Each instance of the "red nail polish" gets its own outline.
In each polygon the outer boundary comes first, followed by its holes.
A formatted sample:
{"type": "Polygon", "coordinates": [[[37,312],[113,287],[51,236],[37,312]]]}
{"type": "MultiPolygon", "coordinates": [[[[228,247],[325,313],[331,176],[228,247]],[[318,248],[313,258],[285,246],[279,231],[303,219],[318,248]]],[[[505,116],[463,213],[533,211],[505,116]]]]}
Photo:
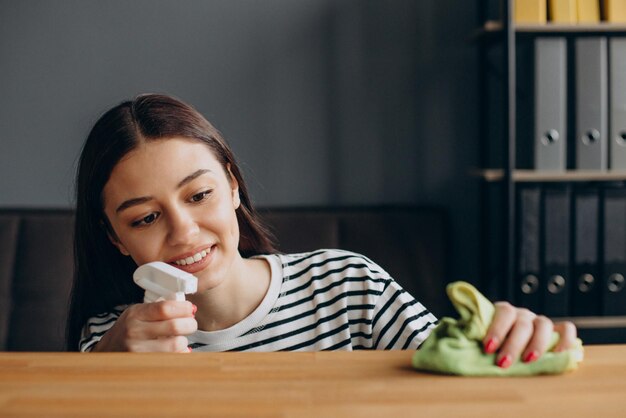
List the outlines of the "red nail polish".
{"type": "Polygon", "coordinates": [[[494,353],[496,350],[496,342],[495,338],[490,338],[486,344],[485,347],[485,352],[489,354],[494,353]]]}
{"type": "Polygon", "coordinates": [[[194,304],[192,304],[192,315],[194,315],[194,317],[197,311],[197,306],[194,304]]]}
{"type": "Polygon", "coordinates": [[[511,366],[512,362],[512,358],[510,355],[506,355],[500,359],[497,363],[498,367],[505,369],[511,366]]]}
{"type": "Polygon", "coordinates": [[[534,361],[538,359],[539,357],[539,355],[537,351],[530,351],[532,352],[528,353],[524,359],[524,362],[529,363],[534,361]]]}

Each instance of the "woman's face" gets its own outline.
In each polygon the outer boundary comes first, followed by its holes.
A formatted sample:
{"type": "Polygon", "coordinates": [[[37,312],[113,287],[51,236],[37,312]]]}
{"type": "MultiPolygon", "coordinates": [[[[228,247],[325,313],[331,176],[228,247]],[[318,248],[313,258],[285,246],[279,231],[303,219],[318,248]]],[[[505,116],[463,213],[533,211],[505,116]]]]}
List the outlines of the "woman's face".
{"type": "Polygon", "coordinates": [[[238,250],[239,230],[235,211],[240,205],[237,181],[219,163],[208,146],[200,142],[182,138],[174,138],[144,143],[124,157],[114,168],[104,188],[104,211],[116,235],[109,238],[123,254],[131,256],[138,266],[153,261],[163,261],[198,277],[198,291],[210,289],[222,282],[232,270],[233,262],[241,259],[238,250]]]}

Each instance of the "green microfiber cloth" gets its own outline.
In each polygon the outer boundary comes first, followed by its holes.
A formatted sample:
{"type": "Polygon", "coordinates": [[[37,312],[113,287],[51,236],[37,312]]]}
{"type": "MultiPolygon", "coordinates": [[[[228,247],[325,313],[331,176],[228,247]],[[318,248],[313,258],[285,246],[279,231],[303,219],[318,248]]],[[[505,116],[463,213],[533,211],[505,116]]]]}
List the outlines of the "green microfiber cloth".
{"type": "Polygon", "coordinates": [[[496,354],[485,354],[482,343],[495,312],[495,306],[468,282],[455,282],[448,285],[446,290],[451,301],[460,315],[458,320],[444,317],[412,357],[412,364],[417,369],[440,373],[470,376],[524,376],[540,374],[557,374],[576,369],[583,356],[582,340],[578,339],[574,348],[560,352],[550,351],[558,344],[559,334],[554,331],[549,350],[534,362],[526,363],[517,358],[507,369],[498,367],[495,363],[496,354]]]}

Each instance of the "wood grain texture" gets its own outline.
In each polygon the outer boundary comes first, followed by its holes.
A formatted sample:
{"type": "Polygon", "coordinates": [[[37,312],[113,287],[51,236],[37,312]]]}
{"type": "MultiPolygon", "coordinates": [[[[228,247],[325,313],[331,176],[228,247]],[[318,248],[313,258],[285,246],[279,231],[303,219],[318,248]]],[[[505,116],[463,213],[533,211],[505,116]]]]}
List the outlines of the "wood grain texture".
{"type": "Polygon", "coordinates": [[[147,354],[111,353],[95,354],[63,353],[0,353],[0,417],[90,417],[95,416],[192,417],[419,417],[560,416],[624,417],[626,413],[626,345],[586,346],[585,359],[578,371],[557,376],[541,376],[526,378],[467,378],[427,374],[413,370],[410,365],[411,351],[287,353],[225,353],[147,354]]]}

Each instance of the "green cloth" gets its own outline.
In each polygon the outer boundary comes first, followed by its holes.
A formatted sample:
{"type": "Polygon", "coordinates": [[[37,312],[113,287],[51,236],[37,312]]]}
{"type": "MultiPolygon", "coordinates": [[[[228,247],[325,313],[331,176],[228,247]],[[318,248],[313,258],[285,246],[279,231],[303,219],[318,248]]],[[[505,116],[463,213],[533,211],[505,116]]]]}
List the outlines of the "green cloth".
{"type": "Polygon", "coordinates": [[[485,354],[482,342],[495,313],[495,306],[468,282],[456,282],[448,285],[446,290],[451,301],[460,315],[459,319],[444,317],[412,357],[412,364],[416,369],[440,373],[470,376],[523,376],[541,374],[556,374],[576,369],[583,356],[582,342],[578,338],[576,347],[559,353],[550,351],[556,346],[560,335],[554,331],[549,350],[534,362],[525,363],[519,359],[515,360],[511,366],[505,369],[497,366],[495,362],[496,354],[485,354]]]}

